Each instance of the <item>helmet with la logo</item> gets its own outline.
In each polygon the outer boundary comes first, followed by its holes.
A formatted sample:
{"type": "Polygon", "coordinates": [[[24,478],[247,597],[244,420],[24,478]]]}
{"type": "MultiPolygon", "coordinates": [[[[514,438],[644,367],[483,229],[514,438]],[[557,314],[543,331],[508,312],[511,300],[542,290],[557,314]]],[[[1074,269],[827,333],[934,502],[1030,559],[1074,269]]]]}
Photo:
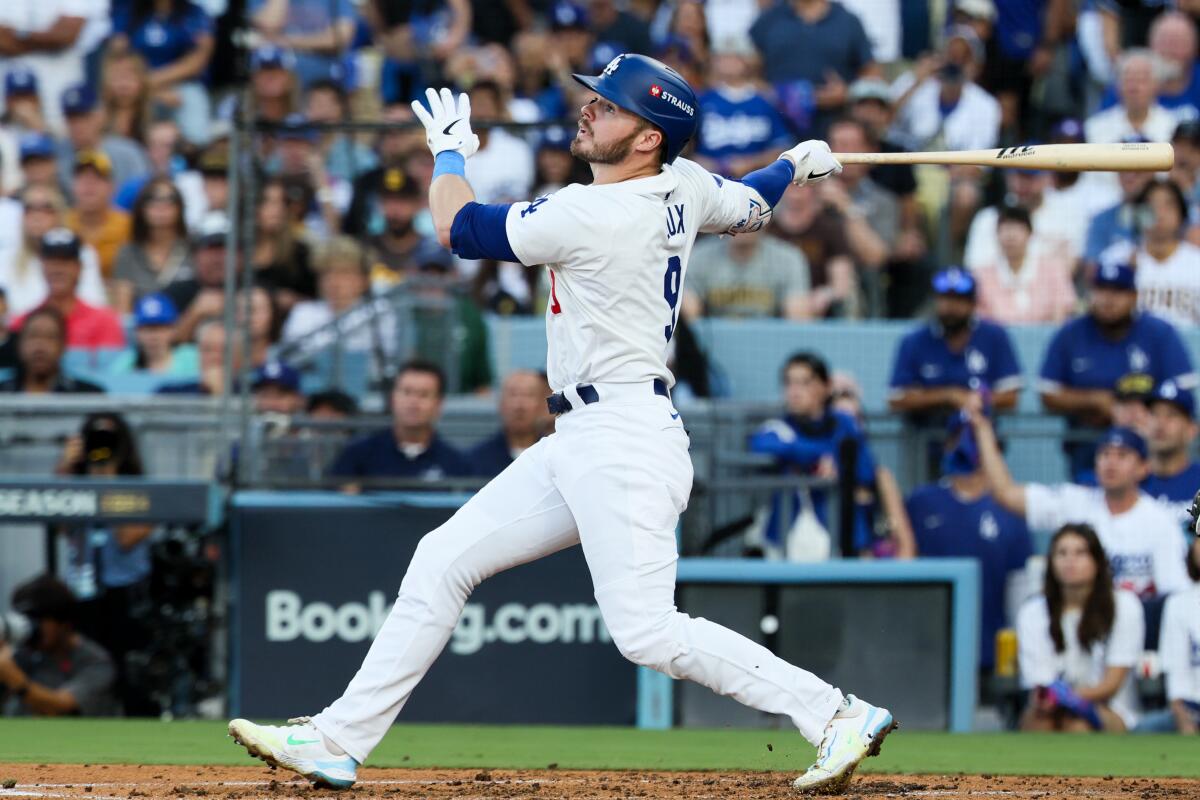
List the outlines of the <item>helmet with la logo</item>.
{"type": "Polygon", "coordinates": [[[672,162],[695,133],[698,123],[698,105],[695,93],[687,82],[676,70],[652,58],[638,54],[621,54],[612,59],[598,76],[573,75],[574,79],[610,102],[645,119],[659,128],[666,138],[666,163],[672,162]]]}

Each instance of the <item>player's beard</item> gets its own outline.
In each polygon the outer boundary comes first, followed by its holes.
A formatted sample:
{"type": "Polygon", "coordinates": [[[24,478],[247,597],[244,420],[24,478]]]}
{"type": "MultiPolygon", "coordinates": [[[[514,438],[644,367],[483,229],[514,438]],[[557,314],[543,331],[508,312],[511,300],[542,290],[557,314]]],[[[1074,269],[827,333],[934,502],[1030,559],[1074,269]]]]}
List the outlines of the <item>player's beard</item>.
{"type": "Polygon", "coordinates": [[[590,150],[585,150],[578,136],[571,141],[570,150],[572,155],[588,163],[610,165],[620,163],[632,153],[634,141],[642,131],[636,130],[628,136],[618,141],[603,145],[597,142],[592,132],[592,142],[590,150]]]}

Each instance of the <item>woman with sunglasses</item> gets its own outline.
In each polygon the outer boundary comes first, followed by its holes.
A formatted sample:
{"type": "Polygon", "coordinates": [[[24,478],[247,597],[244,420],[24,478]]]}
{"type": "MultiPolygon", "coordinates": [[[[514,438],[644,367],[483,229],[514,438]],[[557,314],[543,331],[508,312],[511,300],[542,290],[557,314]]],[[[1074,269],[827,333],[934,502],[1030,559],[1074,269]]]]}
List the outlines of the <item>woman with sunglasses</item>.
{"type": "Polygon", "coordinates": [[[157,176],[146,183],[134,203],[131,241],[120,249],[115,262],[113,295],[114,306],[121,314],[129,314],[140,297],[159,291],[174,281],[193,277],[193,265],[188,241],[181,195],[169,178],[157,176]]]}
{"type": "MultiPolygon", "coordinates": [[[[48,290],[41,265],[40,249],[42,236],[53,228],[63,227],[66,207],[61,192],[43,183],[26,186],[20,197],[21,209],[21,245],[0,263],[0,284],[6,291],[10,318],[26,313],[41,304],[47,298],[48,290]]],[[[85,245],[81,254],[82,269],[77,294],[78,298],[91,305],[108,306],[108,298],[102,281],[97,253],[91,246],[85,245]]]]}

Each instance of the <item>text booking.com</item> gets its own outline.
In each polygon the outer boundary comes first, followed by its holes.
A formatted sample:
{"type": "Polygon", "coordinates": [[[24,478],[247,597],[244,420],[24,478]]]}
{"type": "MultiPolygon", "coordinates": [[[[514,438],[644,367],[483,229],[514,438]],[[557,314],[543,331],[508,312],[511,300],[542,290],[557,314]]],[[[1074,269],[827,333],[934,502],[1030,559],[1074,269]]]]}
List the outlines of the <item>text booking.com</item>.
{"type": "MultiPolygon", "coordinates": [[[[469,655],[477,652],[486,644],[552,643],[571,644],[610,643],[611,639],[596,605],[539,603],[528,606],[512,602],[503,604],[491,611],[481,604],[467,603],[448,645],[451,652],[458,655],[469,655]]],[[[266,594],[266,639],[271,642],[306,641],[320,643],[336,638],[351,643],[365,641],[375,636],[390,610],[385,593],[378,591],[370,592],[366,603],[351,602],[337,606],[320,601],[304,603],[298,593],[288,590],[273,590],[266,594]]]]}

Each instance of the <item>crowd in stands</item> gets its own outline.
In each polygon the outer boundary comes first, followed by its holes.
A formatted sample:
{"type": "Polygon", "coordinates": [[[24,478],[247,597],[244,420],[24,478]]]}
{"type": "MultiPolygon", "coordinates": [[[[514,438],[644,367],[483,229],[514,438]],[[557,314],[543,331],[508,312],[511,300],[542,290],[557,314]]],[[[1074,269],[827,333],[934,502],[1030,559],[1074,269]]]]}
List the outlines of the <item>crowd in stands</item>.
{"type": "MultiPolygon", "coordinates": [[[[1031,699],[1021,724],[1031,729],[1173,729],[1194,734],[1200,726],[1200,545],[1186,549],[1182,511],[1197,489],[1195,373],[1185,342],[1200,322],[1200,8],[1194,3],[851,0],[434,0],[418,4],[377,0],[93,0],[4,0],[0,23],[0,393],[101,393],[114,376],[144,376],[140,391],[215,397],[247,380],[260,415],[353,418],[361,400],[333,390],[308,393],[294,360],[332,344],[371,357],[392,427],[349,442],[327,469],[347,491],[366,491],[378,477],[424,480],[493,476],[553,427],[543,373],[513,370],[497,385],[498,431],[464,452],[437,433],[445,395],[493,389],[483,314],[541,315],[550,292],[542,269],[459,259],[437,244],[425,196],[434,164],[408,103],[442,82],[468,92],[482,145],[465,170],[480,202],[521,201],[591,177],[569,149],[582,90],[569,74],[598,72],[620,52],[650,53],[683,73],[700,95],[700,130],[683,155],[730,179],[771,162],[794,141],[823,137],[835,152],[978,149],[1046,142],[1172,142],[1177,159],[1170,173],[1053,173],[1021,169],[847,165],[836,179],[786,193],[764,235],[699,239],[689,264],[675,356],[676,398],[719,394],[687,324],[704,319],[916,319],[894,355],[887,405],[915,430],[934,434],[925,456],[935,481],[903,494],[893,473],[875,458],[855,378],[808,351],[781,365],[782,413],[751,435],[747,449],[811,485],[776,492],[746,535],[748,548],[772,558],[827,555],[834,518],[850,519],[841,554],[880,558],[970,557],[982,564],[981,669],[1000,669],[997,633],[1017,628],[1021,680],[1031,699]],[[1069,483],[1053,487],[1014,481],[996,435],[1027,389],[1068,426],[1069,483]],[[462,347],[451,388],[444,362],[399,351],[395,308],[383,299],[399,287],[430,303],[449,303],[462,347]],[[254,236],[228,219],[233,130],[242,113],[267,124],[238,168],[254,236]],[[1133,674],[1146,645],[1162,655],[1170,719],[1140,714],[1133,674]],[[1055,327],[1032,386],[1025,385],[1011,331],[1029,323],[1055,327]],[[1036,577],[1033,532],[1052,533],[1043,579],[1036,577]],[[103,368],[76,375],[66,355],[91,350],[103,368]],[[365,134],[332,126],[365,119],[394,125],[365,134]],[[226,291],[227,261],[255,277],[226,291]]],[[[23,713],[102,713],[116,702],[140,708],[123,688],[122,656],[137,645],[103,626],[138,602],[150,567],[144,528],[61,532],[75,556],[60,585],[46,579],[19,590],[17,606],[39,610],[41,651],[0,646],[0,690],[23,713]],[[75,673],[54,672],[68,655],[75,673]]],[[[135,438],[119,415],[97,415],[65,449],[61,474],[139,474],[135,438]]],[[[431,353],[446,336],[430,322],[417,333],[431,353]]]]}

